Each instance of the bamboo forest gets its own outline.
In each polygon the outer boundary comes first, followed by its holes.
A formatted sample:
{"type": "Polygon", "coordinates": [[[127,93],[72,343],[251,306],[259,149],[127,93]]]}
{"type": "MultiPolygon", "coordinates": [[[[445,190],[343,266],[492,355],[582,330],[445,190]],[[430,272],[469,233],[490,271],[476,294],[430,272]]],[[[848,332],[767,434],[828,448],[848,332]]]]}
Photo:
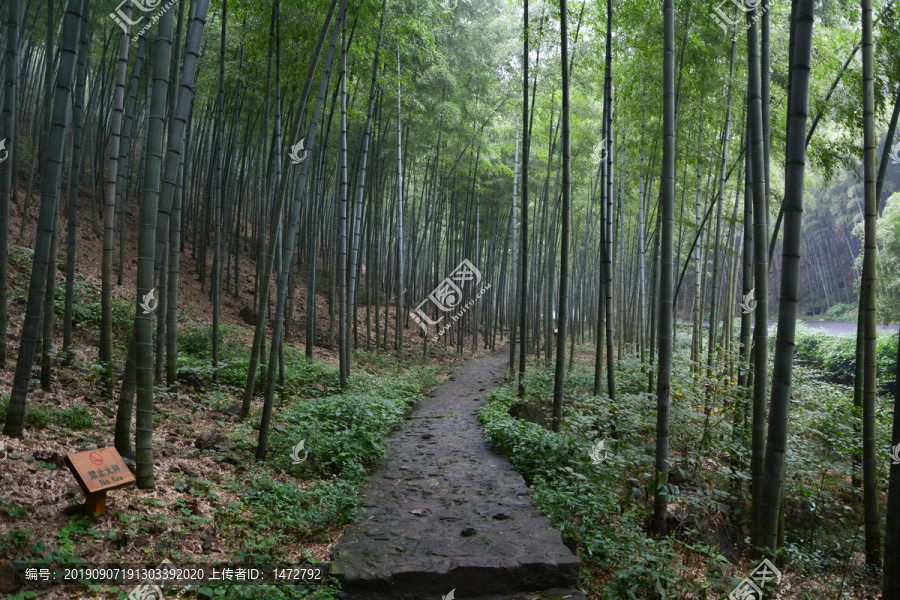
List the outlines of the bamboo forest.
{"type": "Polygon", "coordinates": [[[0,599],[527,600],[900,600],[900,1],[878,0],[0,0],[0,599]]]}

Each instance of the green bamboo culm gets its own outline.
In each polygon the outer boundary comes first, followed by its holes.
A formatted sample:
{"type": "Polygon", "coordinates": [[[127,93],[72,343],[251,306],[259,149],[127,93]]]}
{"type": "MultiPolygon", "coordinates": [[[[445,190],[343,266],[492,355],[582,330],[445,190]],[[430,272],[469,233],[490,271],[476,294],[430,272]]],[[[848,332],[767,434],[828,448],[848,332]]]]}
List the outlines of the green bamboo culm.
{"type": "Polygon", "coordinates": [[[42,167],[41,199],[38,223],[25,317],[5,426],[3,433],[10,437],[22,437],[27,396],[42,321],[44,296],[50,257],[50,244],[53,231],[53,221],[58,203],[64,148],[68,130],[67,114],[72,93],[77,44],[81,20],[82,0],[69,0],[66,9],[49,133],[49,142],[45,150],[42,167]]]}
{"type": "Polygon", "coordinates": [[[569,75],[566,0],[560,0],[562,105],[561,124],[562,134],[560,151],[562,160],[561,244],[558,312],[558,325],[552,417],[552,428],[555,433],[560,431],[563,412],[563,401],[565,377],[565,350],[567,331],[570,233],[571,191],[571,141],[569,75]]]}
{"type": "MultiPolygon", "coordinates": [[[[41,128],[36,128],[37,122],[37,114],[35,114],[35,120],[33,128],[37,132],[34,137],[31,166],[22,215],[29,215],[29,205],[31,198],[32,185],[36,161],[39,155],[42,161],[46,158],[45,154],[52,123],[51,114],[53,103],[53,69],[56,34],[54,26],[56,20],[54,3],[49,1],[46,5],[46,22],[47,22],[44,52],[44,60],[45,64],[44,75],[43,101],[41,107],[43,124],[41,128]]],[[[18,238],[22,244],[27,219],[22,218],[18,238]]]]}
{"type": "MultiPolygon", "coordinates": [[[[352,245],[350,249],[348,278],[349,284],[347,305],[352,315],[356,304],[356,291],[359,256],[360,224],[364,203],[368,153],[376,92],[376,84],[380,51],[383,36],[384,16],[386,0],[382,2],[378,41],[375,48],[373,63],[367,114],[361,147],[361,158],[355,221],[352,245]]],[[[307,356],[312,356],[311,351],[312,327],[307,327],[307,356]]],[[[347,362],[349,375],[350,354],[348,349],[347,362]]],[[[316,259],[313,254],[310,263],[310,270],[316,259]]],[[[307,306],[314,307],[315,303],[311,301],[307,306]]],[[[308,297],[313,298],[314,293],[308,293],[308,297]]],[[[314,277],[310,277],[310,281],[314,283],[314,277]]],[[[353,328],[355,332],[355,318],[353,328]]],[[[439,130],[438,139],[441,139],[439,130]]],[[[427,348],[427,335],[425,341],[427,348]]],[[[366,207],[367,213],[370,208],[366,207]]]]}
{"type": "MultiPolygon", "coordinates": [[[[175,181],[184,143],[186,125],[195,83],[200,44],[210,0],[197,0],[196,8],[192,8],[193,15],[188,33],[185,57],[173,121],[169,137],[165,166],[161,180],[162,188],[159,199],[155,223],[156,250],[153,256],[152,281],[154,285],[160,265],[163,247],[168,243],[169,227],[169,216],[175,194],[175,181]]],[[[130,427],[134,392],[136,388],[135,371],[136,350],[135,331],[132,331],[129,346],[116,420],[115,446],[120,453],[124,454],[130,451],[130,427]]],[[[150,327],[152,333],[152,319],[150,327]]]]}
{"type": "MultiPolygon", "coordinates": [[[[179,153],[175,184],[175,189],[170,217],[168,246],[166,252],[166,314],[164,319],[160,318],[157,328],[158,333],[157,348],[157,376],[162,380],[164,370],[167,389],[174,391],[177,387],[177,336],[178,277],[181,234],[181,214],[184,162],[183,156],[179,153]]],[[[177,9],[177,20],[174,50],[172,54],[172,74],[177,76],[181,62],[184,27],[184,14],[185,0],[180,0],[177,9]]],[[[172,93],[168,108],[170,132],[178,125],[174,115],[176,95],[172,93]]],[[[183,148],[189,148],[189,134],[184,134],[183,148]]],[[[192,5],[188,19],[192,19],[197,5],[192,5]]],[[[159,303],[162,312],[162,296],[159,303]]]]}
{"type": "Polygon", "coordinates": [[[10,154],[0,165],[0,369],[5,369],[7,360],[8,290],[9,214],[10,200],[12,195],[16,161],[14,151],[16,132],[16,102],[17,94],[16,75],[18,71],[17,46],[19,15],[19,0],[7,0],[8,8],[7,19],[6,43],[4,55],[5,75],[3,86],[3,109],[0,118],[0,139],[7,139],[12,147],[4,150],[10,154]]]}
{"type": "Polygon", "coordinates": [[[72,343],[72,331],[74,291],[76,236],[78,195],[78,187],[82,158],[82,122],[87,70],[86,66],[87,44],[89,36],[89,6],[85,4],[83,11],[77,63],[77,82],[72,112],[73,134],[69,189],[68,195],[66,273],[63,344],[62,353],[64,364],[68,366],[71,362],[73,354],[72,343]]]}
{"type": "Polygon", "coordinates": [[[652,525],[654,533],[661,535],[665,534],[668,500],[668,473],[669,417],[672,352],[674,266],[673,262],[674,224],[675,136],[674,35],[674,0],[664,0],[663,111],[663,157],[660,205],[660,253],[659,324],[659,354],[657,388],[657,420],[656,427],[654,515],[652,525]]]}
{"type": "Polygon", "coordinates": [[[171,390],[175,390],[177,386],[177,376],[178,372],[177,361],[178,352],[177,345],[178,292],[180,259],[181,221],[184,174],[184,160],[180,160],[177,175],[178,185],[175,192],[171,216],[168,269],[168,294],[166,328],[166,385],[171,390]]]}
{"type": "MultiPolygon", "coordinates": [[[[116,223],[118,219],[120,228],[119,262],[117,272],[117,284],[122,285],[124,257],[124,246],[125,204],[127,199],[131,133],[135,130],[134,117],[137,94],[146,46],[146,35],[142,35],[139,40],[131,81],[120,128],[120,150],[116,161],[115,196],[114,206],[104,206],[104,253],[109,253],[109,266],[111,270],[116,223]],[[106,218],[107,211],[111,211],[111,218],[106,218]]],[[[131,432],[135,387],[135,362],[133,336],[132,332],[125,363],[124,374],[119,393],[115,430],[114,445],[121,455],[132,455],[131,432]]],[[[102,390],[111,398],[114,384],[114,366],[112,361],[111,298],[111,274],[102,280],[101,303],[101,329],[99,353],[100,361],[104,366],[102,390]]],[[[108,190],[105,201],[110,202],[108,190]]],[[[112,178],[108,178],[107,189],[112,178]]]]}
{"type": "MultiPolygon", "coordinates": [[[[706,392],[708,402],[708,394],[713,391],[715,378],[719,376],[715,371],[717,361],[720,357],[725,344],[724,335],[720,345],[717,333],[719,317],[717,313],[717,283],[720,279],[720,252],[722,229],[722,216],[724,197],[726,192],[728,155],[732,107],[732,89],[736,49],[736,39],[732,37],[731,54],[729,70],[726,112],[722,146],[721,167],[718,189],[713,200],[716,206],[716,219],[714,240],[712,280],[714,284],[710,286],[709,338],[706,370],[707,382],[706,392]]],[[[701,319],[696,319],[697,332],[701,324],[701,319]]],[[[698,360],[701,358],[698,350],[698,360]]]]}
{"type": "Polygon", "coordinates": [[[137,290],[137,307],[134,325],[135,351],[136,410],[135,433],[136,467],[135,472],[137,488],[149,489],[154,487],[152,434],[153,428],[153,388],[154,384],[153,341],[153,314],[145,308],[153,305],[149,301],[155,291],[155,276],[157,221],[157,213],[160,206],[160,184],[171,51],[174,23],[174,11],[168,10],[161,16],[154,51],[152,74],[153,83],[144,176],[140,201],[140,228],[138,238],[137,290]]]}
{"type": "Polygon", "coordinates": [[[528,105],[529,67],[529,5],[528,0],[523,1],[523,88],[522,121],[523,132],[522,141],[521,186],[522,195],[521,210],[520,250],[517,309],[518,313],[519,362],[517,380],[517,390],[519,398],[524,396],[524,383],[526,367],[527,339],[527,312],[526,307],[527,289],[528,245],[527,241],[528,231],[528,170],[530,143],[530,127],[528,105]]]}
{"type": "Polygon", "coordinates": [[[154,282],[159,274],[164,249],[169,245],[169,275],[167,308],[169,315],[166,321],[167,329],[167,381],[170,386],[174,384],[177,374],[177,307],[178,257],[180,237],[184,168],[184,152],[190,136],[187,125],[191,114],[194,90],[197,74],[201,41],[209,6],[209,0],[198,0],[191,4],[180,83],[169,127],[168,142],[163,170],[159,209],[157,216],[156,247],[154,263],[154,282]]]}
{"type": "Polygon", "coordinates": [[[217,105],[217,113],[214,158],[216,172],[215,176],[214,217],[214,245],[211,284],[213,311],[213,321],[211,331],[211,348],[212,376],[213,382],[217,380],[219,348],[219,330],[221,295],[221,281],[222,269],[221,246],[222,214],[224,210],[225,197],[223,183],[224,171],[224,88],[225,74],[224,70],[228,7],[227,0],[223,0],[221,26],[219,70],[219,81],[217,105]]]}
{"type": "Polygon", "coordinates": [[[752,428],[751,451],[751,514],[758,534],[758,516],[763,468],[765,457],[765,415],[768,387],[768,249],[766,244],[768,239],[768,215],[766,203],[766,177],[760,71],[758,7],[754,7],[747,15],[748,28],[747,33],[748,75],[747,91],[751,174],[751,190],[753,201],[754,276],[756,307],[754,315],[753,354],[752,428]]]}
{"type": "Polygon", "coordinates": [[[791,68],[793,73],[789,105],[790,122],[785,171],[784,218],[780,301],[778,307],[778,324],[775,350],[771,405],[769,416],[760,503],[759,545],[773,555],[776,551],[783,492],[784,475],[787,444],[788,412],[790,401],[796,324],[799,296],[801,239],[805,166],[806,160],[805,139],[809,91],[809,80],[814,14],[814,0],[799,0],[796,13],[795,30],[796,39],[791,68]]]}
{"type": "Polygon", "coordinates": [[[51,364],[54,356],[53,343],[55,286],[57,263],[59,204],[58,199],[53,216],[46,284],[43,311],[42,336],[40,366],[40,381],[41,389],[47,392],[51,391],[51,364]]]}
{"type": "MultiPolygon", "coordinates": [[[[101,390],[104,398],[111,399],[113,391],[112,336],[112,318],[111,307],[113,255],[115,215],[115,202],[121,140],[127,71],[130,42],[129,31],[121,35],[115,88],[113,99],[113,109],[109,137],[109,153],[107,161],[107,177],[105,186],[103,212],[103,242],[101,284],[101,320],[99,356],[103,369],[101,390]]],[[[127,0],[121,9],[126,15],[125,23],[130,20],[132,4],[131,0],[127,0]]]]}
{"type": "Polygon", "coordinates": [[[864,205],[865,209],[864,232],[864,257],[859,306],[865,311],[863,392],[863,478],[865,527],[865,552],[867,565],[881,566],[881,541],[878,499],[878,471],[876,445],[876,404],[877,370],[876,290],[877,272],[876,222],[878,200],[876,196],[876,151],[873,29],[872,0],[862,0],[862,73],[864,152],[864,205]]]}
{"type": "MultiPolygon", "coordinates": [[[[749,145],[749,120],[745,123],[744,157],[745,176],[744,181],[743,225],[742,262],[742,286],[741,297],[745,299],[753,288],[752,249],[753,245],[752,210],[752,168],[750,160],[749,145]]],[[[738,384],[741,389],[745,388],[749,380],[749,369],[751,353],[750,337],[752,322],[752,313],[742,310],[739,346],[740,367],[738,373],[738,384]]]]}
{"type": "Polygon", "coordinates": [[[601,218],[603,232],[601,238],[603,268],[601,270],[605,300],[603,301],[606,354],[607,394],[611,401],[615,401],[615,362],[613,354],[615,338],[613,307],[613,277],[614,261],[613,238],[614,224],[613,203],[614,149],[612,87],[612,15],[613,7],[612,0],[607,0],[607,25],[604,79],[605,110],[603,116],[605,137],[608,149],[603,164],[601,179],[601,212],[605,219],[601,218]]]}
{"type": "Polygon", "coordinates": [[[395,278],[396,292],[395,315],[396,319],[395,330],[395,349],[398,353],[402,353],[403,329],[404,317],[403,313],[404,279],[404,252],[403,213],[403,182],[402,137],[401,128],[402,124],[401,101],[400,52],[398,47],[397,56],[397,74],[398,78],[397,89],[397,209],[397,221],[396,266],[397,270],[395,278]]]}
{"type": "Polygon", "coordinates": [[[348,245],[347,231],[348,225],[348,193],[349,189],[347,155],[347,103],[346,80],[346,21],[342,21],[342,38],[340,82],[340,145],[339,149],[340,183],[338,243],[338,275],[339,283],[338,287],[339,331],[339,373],[341,390],[346,389],[349,373],[349,355],[348,346],[349,338],[347,329],[348,305],[347,287],[348,245]]]}

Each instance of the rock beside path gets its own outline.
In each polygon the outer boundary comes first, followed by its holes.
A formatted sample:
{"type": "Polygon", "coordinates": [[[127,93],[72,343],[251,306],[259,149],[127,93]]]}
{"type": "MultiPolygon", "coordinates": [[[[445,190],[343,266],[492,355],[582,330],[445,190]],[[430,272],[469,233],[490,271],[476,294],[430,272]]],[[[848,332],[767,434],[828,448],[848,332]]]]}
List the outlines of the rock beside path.
{"type": "Polygon", "coordinates": [[[204,450],[216,449],[223,452],[229,452],[234,450],[238,447],[234,442],[228,439],[219,433],[214,431],[202,433],[195,441],[194,445],[197,449],[204,450]]]}
{"type": "Polygon", "coordinates": [[[507,414],[515,418],[533,423],[545,428],[547,428],[547,419],[543,412],[537,407],[529,403],[520,401],[512,405],[507,414]]]}

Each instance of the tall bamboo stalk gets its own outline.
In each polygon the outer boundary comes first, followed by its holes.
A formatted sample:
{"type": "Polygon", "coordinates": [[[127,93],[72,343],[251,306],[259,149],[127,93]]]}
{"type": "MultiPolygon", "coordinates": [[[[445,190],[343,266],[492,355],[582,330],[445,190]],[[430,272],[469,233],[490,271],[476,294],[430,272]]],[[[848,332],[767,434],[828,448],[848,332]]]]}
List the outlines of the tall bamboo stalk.
{"type": "Polygon", "coordinates": [[[661,222],[660,241],[659,334],[659,371],[657,383],[657,410],[655,464],[655,484],[653,530],[660,535],[665,533],[668,502],[668,466],[670,390],[672,355],[673,293],[674,267],[673,263],[674,221],[675,142],[674,55],[674,0],[664,0],[663,96],[663,162],[660,204],[661,222]]]}
{"type": "Polygon", "coordinates": [[[568,307],[570,229],[571,191],[570,102],[566,0],[560,0],[560,10],[562,86],[562,137],[561,142],[562,174],[561,233],[560,267],[557,342],[554,385],[552,430],[556,432],[560,431],[563,410],[562,409],[565,379],[565,351],[567,331],[568,307]]]}
{"type": "Polygon", "coordinates": [[[524,396],[524,380],[526,368],[527,336],[527,282],[528,254],[527,247],[528,225],[528,164],[530,144],[530,126],[528,106],[529,40],[529,5],[528,0],[524,0],[523,23],[523,85],[522,122],[523,126],[522,147],[522,169],[521,173],[522,203],[520,242],[520,266],[518,303],[519,321],[518,333],[520,346],[518,377],[518,393],[520,397],[524,396]]]}
{"type": "Polygon", "coordinates": [[[24,424],[25,408],[40,328],[48,268],[50,260],[50,246],[53,229],[53,221],[58,203],[64,146],[69,124],[67,117],[73,87],[73,78],[82,6],[82,0],[68,0],[60,49],[60,57],[53,100],[52,114],[42,168],[41,199],[39,216],[24,324],[7,415],[3,433],[10,437],[22,437],[24,424]]]}
{"type": "Polygon", "coordinates": [[[764,159],[764,139],[760,75],[758,7],[753,7],[747,14],[748,30],[747,34],[748,56],[748,118],[750,126],[750,159],[752,170],[751,186],[753,197],[754,247],[754,269],[755,295],[757,302],[755,313],[753,372],[753,407],[751,463],[752,516],[755,524],[759,523],[758,519],[765,448],[765,416],[768,382],[768,260],[766,243],[768,239],[768,216],[765,191],[766,187],[764,159]]]}
{"type": "Polygon", "coordinates": [[[89,7],[86,3],[83,10],[77,65],[77,80],[72,115],[74,132],[73,130],[72,154],[70,165],[70,178],[68,194],[66,276],[64,319],[64,336],[62,352],[64,364],[69,365],[73,356],[72,341],[72,328],[74,293],[75,261],[78,194],[78,188],[82,159],[82,125],[87,69],[86,63],[87,43],[89,35],[89,7]]]}
{"type": "Polygon", "coordinates": [[[349,191],[347,153],[347,102],[346,79],[346,22],[342,21],[341,67],[340,76],[340,143],[339,152],[340,174],[340,187],[338,231],[338,288],[339,332],[338,341],[340,385],[342,390],[346,387],[349,374],[349,358],[347,322],[348,307],[347,302],[347,277],[348,249],[347,228],[349,191]]]}
{"type": "Polygon", "coordinates": [[[160,18],[159,29],[155,43],[152,73],[153,79],[153,93],[150,106],[150,120],[147,138],[146,160],[140,205],[140,229],[138,238],[137,305],[134,326],[136,401],[135,444],[135,473],[137,488],[146,489],[155,488],[152,439],[154,390],[153,385],[153,311],[148,312],[147,308],[155,290],[157,215],[160,204],[160,187],[167,101],[169,89],[169,73],[174,20],[174,11],[166,11],[160,18]]]}
{"type": "Polygon", "coordinates": [[[800,261],[804,183],[806,155],[804,138],[806,130],[810,65],[814,16],[814,0],[798,0],[795,28],[796,41],[792,59],[791,94],[789,100],[790,123],[785,171],[783,263],[773,375],[771,408],[768,420],[768,428],[759,517],[760,545],[772,554],[776,550],[780,513],[782,508],[785,461],[787,446],[788,410],[790,402],[795,333],[799,295],[800,261]]]}
{"type": "Polygon", "coordinates": [[[877,259],[876,228],[878,201],[876,194],[876,158],[873,25],[872,0],[862,0],[862,80],[864,147],[864,200],[865,208],[864,231],[864,254],[860,306],[864,313],[863,435],[863,483],[865,510],[865,544],[866,564],[881,566],[881,540],[878,498],[878,474],[876,442],[877,340],[876,305],[877,259]]]}
{"type": "MultiPolygon", "coordinates": [[[[9,217],[10,209],[10,199],[15,195],[18,188],[15,151],[13,141],[13,150],[8,150],[9,156],[0,166],[0,369],[5,369],[7,360],[8,296],[9,217]]],[[[16,140],[16,135],[18,52],[19,0],[7,0],[8,7],[4,61],[5,73],[3,81],[3,108],[0,114],[0,133],[5,139],[16,140]]]]}

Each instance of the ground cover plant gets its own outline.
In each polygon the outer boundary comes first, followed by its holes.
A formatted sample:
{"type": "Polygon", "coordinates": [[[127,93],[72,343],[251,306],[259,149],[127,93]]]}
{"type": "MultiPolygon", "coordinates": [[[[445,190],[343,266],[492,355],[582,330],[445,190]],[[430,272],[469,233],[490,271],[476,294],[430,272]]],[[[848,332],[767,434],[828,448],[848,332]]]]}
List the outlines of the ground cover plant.
{"type": "MultiPolygon", "coordinates": [[[[512,383],[489,393],[490,402],[479,414],[487,435],[510,456],[513,465],[532,486],[535,501],[550,517],[568,545],[582,556],[585,589],[599,598],[720,598],[728,594],[759,562],[749,541],[749,461],[746,390],[726,379],[709,380],[692,369],[688,337],[677,342],[673,381],[669,538],[647,537],[654,492],[653,462],[654,398],[646,392],[646,366],[632,358],[617,361],[619,384],[617,401],[592,394],[593,368],[585,361],[591,350],[576,347],[576,361],[567,378],[564,426],[559,433],[509,415],[509,408],[520,400],[512,383]],[[592,449],[602,441],[604,449],[592,458],[592,449]]],[[[827,382],[833,373],[805,366],[795,368],[786,477],[783,570],[785,578],[778,588],[792,598],[861,597],[878,589],[879,580],[861,561],[864,544],[861,520],[852,508],[862,494],[854,480],[860,473],[853,460],[861,414],[853,405],[852,387],[827,382]]],[[[552,401],[552,372],[535,368],[525,379],[524,401],[548,411],[552,401]]],[[[804,344],[797,352],[809,352],[824,363],[847,345],[811,331],[799,336],[804,344]]],[[[891,398],[881,397],[878,406],[880,460],[888,461],[891,398]]]]}

